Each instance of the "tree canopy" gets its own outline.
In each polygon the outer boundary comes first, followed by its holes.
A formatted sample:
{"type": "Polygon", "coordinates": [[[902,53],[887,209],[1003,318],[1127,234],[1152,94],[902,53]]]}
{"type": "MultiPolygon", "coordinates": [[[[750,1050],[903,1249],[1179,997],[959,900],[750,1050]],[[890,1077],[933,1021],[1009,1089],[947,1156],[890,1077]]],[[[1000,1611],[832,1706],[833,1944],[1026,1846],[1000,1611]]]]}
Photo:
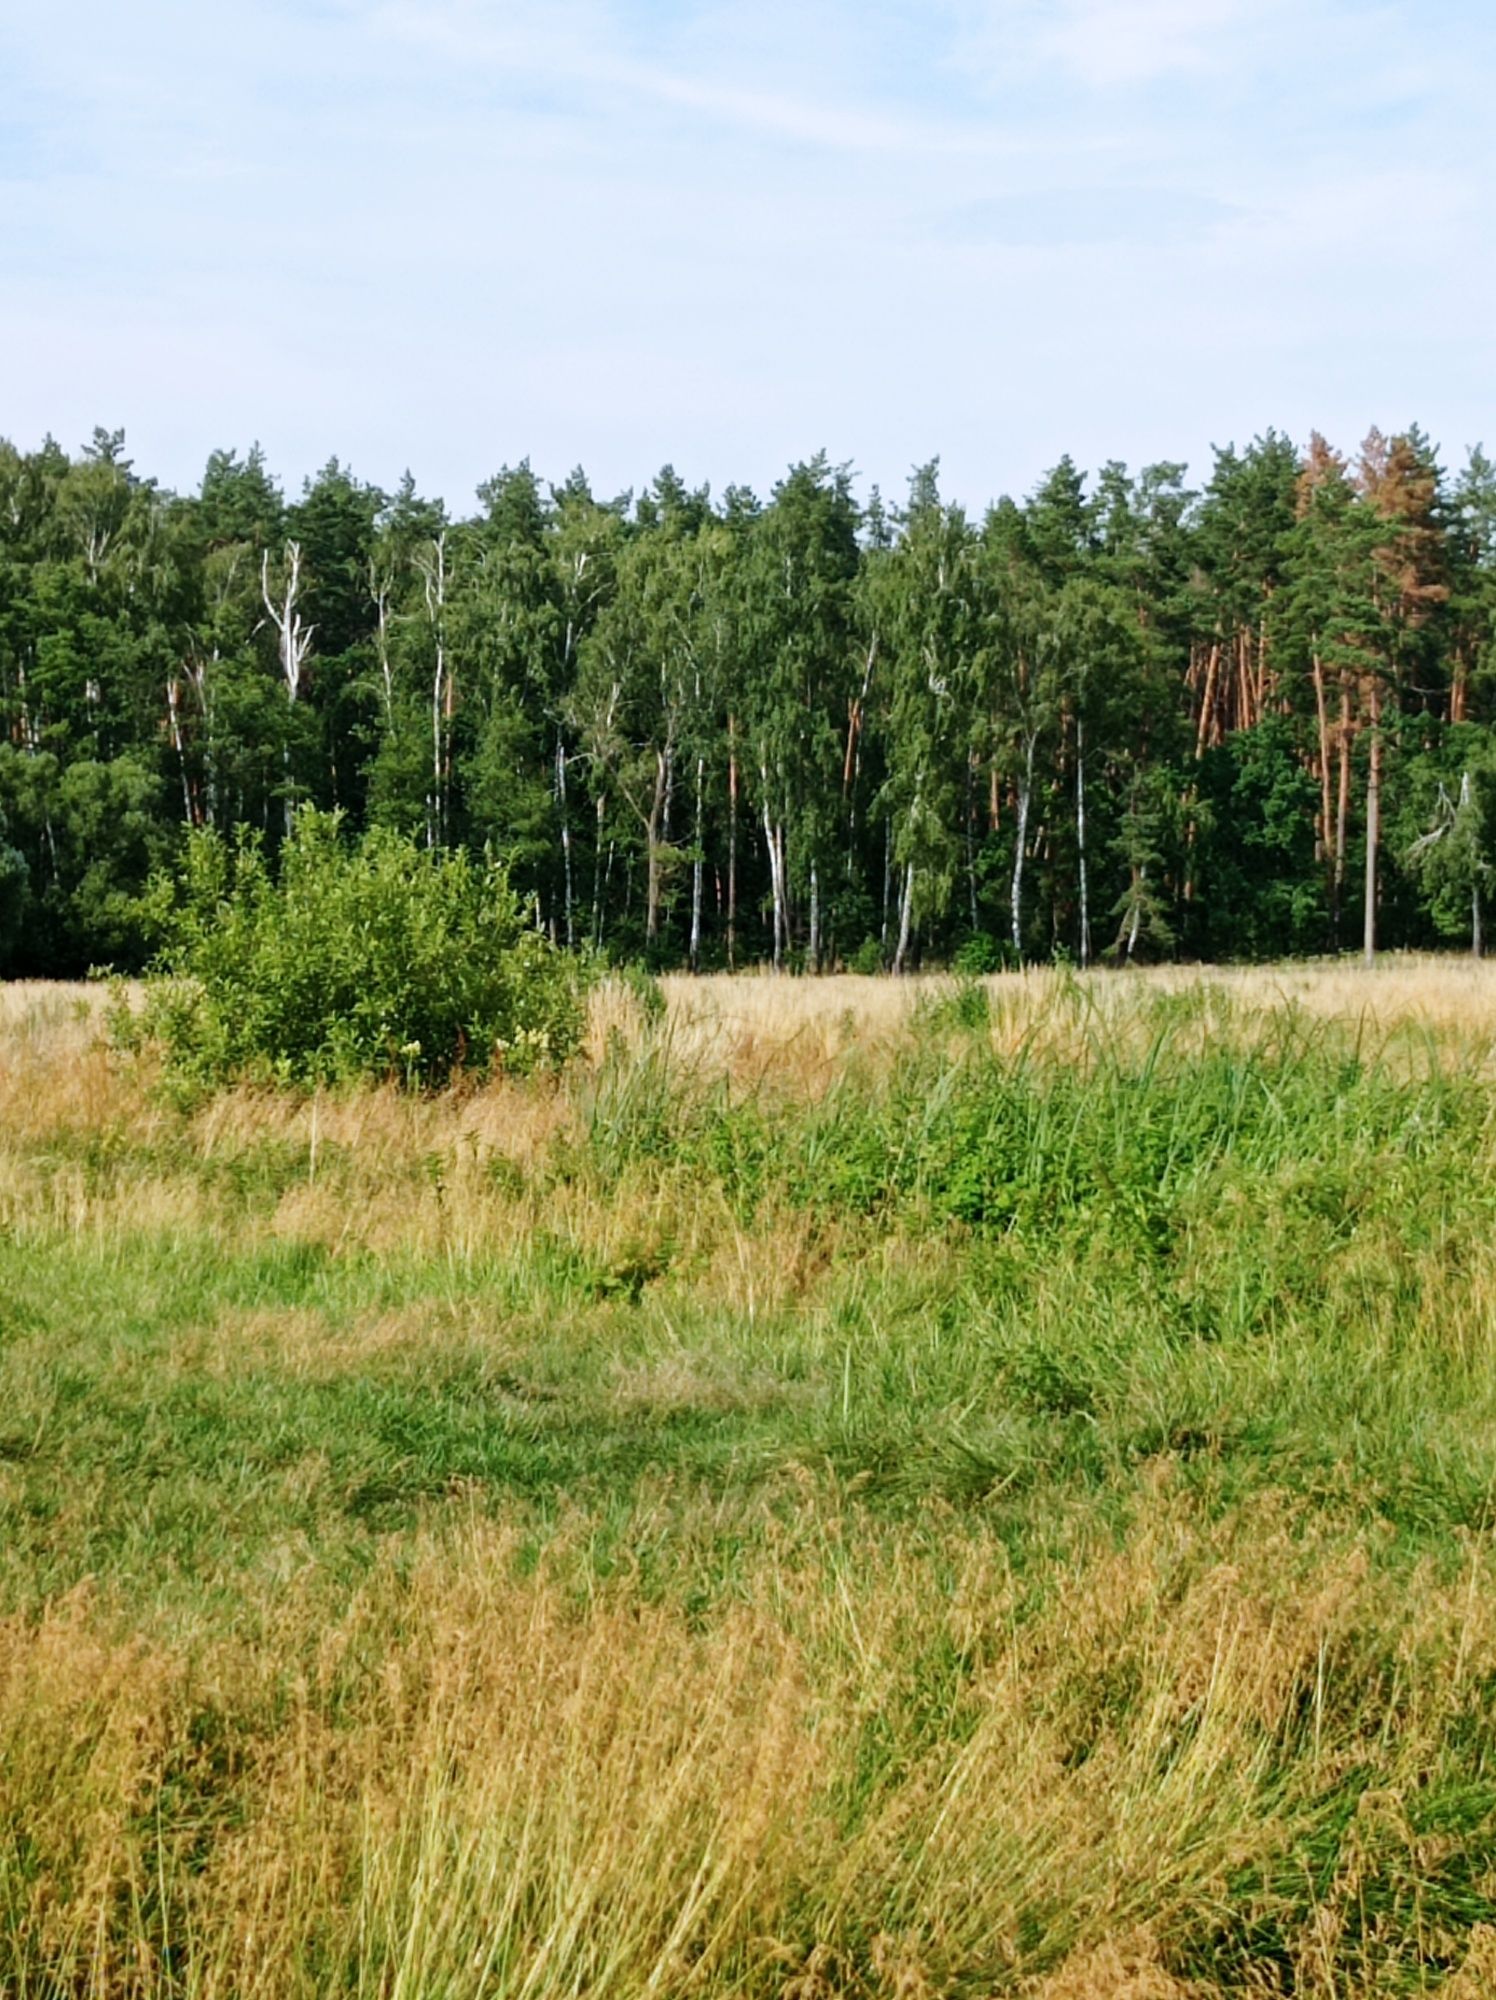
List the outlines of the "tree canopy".
{"type": "Polygon", "coordinates": [[[337,812],[349,838],[371,828],[502,862],[533,923],[560,943],[663,964],[908,967],[922,962],[1244,957],[1462,942],[1478,947],[1496,863],[1496,472],[1478,449],[1453,476],[1416,425],[1341,453],[1316,434],[1301,447],[1277,432],[1220,451],[1198,489],[1177,462],[1085,473],[1067,456],[1025,497],[1004,497],[978,516],[943,497],[938,461],[916,468],[902,502],[858,498],[849,468],[817,455],[789,468],[768,496],[692,489],[667,465],[636,495],[599,498],[579,468],[553,486],[525,463],[500,469],[461,515],[404,481],[383,493],[335,458],[289,498],[256,448],[213,452],[196,492],[170,493],[133,463],[122,432],[100,429],[78,453],[0,445],[0,971],[48,975],[139,963],[149,947],[146,884],[200,831],[256,834],[271,868],[302,806],[337,812]]]}

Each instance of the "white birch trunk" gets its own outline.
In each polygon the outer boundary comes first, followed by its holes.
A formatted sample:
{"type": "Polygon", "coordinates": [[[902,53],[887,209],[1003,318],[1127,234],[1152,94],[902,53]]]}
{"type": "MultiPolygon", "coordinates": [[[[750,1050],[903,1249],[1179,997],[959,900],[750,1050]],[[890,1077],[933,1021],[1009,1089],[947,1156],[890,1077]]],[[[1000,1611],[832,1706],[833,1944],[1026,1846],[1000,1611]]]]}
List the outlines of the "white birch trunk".
{"type": "Polygon", "coordinates": [[[1090,959],[1090,938],[1086,830],[1084,722],[1080,716],[1077,721],[1077,820],[1079,911],[1079,962],[1082,968],[1088,967],[1090,959]]]}
{"type": "Polygon", "coordinates": [[[909,948],[912,926],[915,874],[914,862],[910,861],[906,866],[900,902],[899,935],[892,968],[894,976],[900,976],[904,971],[909,948]]]}
{"type": "Polygon", "coordinates": [[[567,764],[563,734],[558,725],[556,744],[556,791],[563,857],[563,900],[564,934],[568,949],[575,948],[572,844],[568,807],[567,764]]]}
{"type": "MultiPolygon", "coordinates": [[[[301,546],[296,540],[288,540],[285,545],[284,562],[277,594],[271,598],[268,549],[262,552],[262,598],[269,618],[278,635],[279,658],[289,706],[294,707],[298,700],[315,628],[304,623],[299,606],[301,587],[301,546]]],[[[288,742],[282,759],[286,784],[285,829],[289,836],[295,812],[291,792],[290,751],[288,742]]]]}
{"type": "Polygon", "coordinates": [[[432,790],[428,816],[428,846],[435,848],[444,840],[447,820],[446,781],[448,762],[448,723],[451,707],[445,634],[446,571],[445,562],[445,529],[432,542],[429,551],[416,559],[422,575],[428,620],[433,640],[433,667],[431,721],[432,737],[432,790]]]}
{"type": "Polygon", "coordinates": [[[694,973],[699,969],[701,934],[704,859],[702,842],[703,826],[704,759],[699,754],[696,763],[693,844],[694,851],[689,959],[690,970],[694,973]]]}
{"type": "Polygon", "coordinates": [[[1367,783],[1365,901],[1363,939],[1364,961],[1368,967],[1374,965],[1376,954],[1376,933],[1382,744],[1378,695],[1374,682],[1371,701],[1369,758],[1367,783]]]}
{"type": "Polygon", "coordinates": [[[1020,786],[1017,806],[1015,850],[1010,892],[1012,942],[1015,954],[1021,961],[1022,953],[1022,893],[1036,745],[1036,737],[1031,733],[1027,739],[1024,774],[1020,786]]]}

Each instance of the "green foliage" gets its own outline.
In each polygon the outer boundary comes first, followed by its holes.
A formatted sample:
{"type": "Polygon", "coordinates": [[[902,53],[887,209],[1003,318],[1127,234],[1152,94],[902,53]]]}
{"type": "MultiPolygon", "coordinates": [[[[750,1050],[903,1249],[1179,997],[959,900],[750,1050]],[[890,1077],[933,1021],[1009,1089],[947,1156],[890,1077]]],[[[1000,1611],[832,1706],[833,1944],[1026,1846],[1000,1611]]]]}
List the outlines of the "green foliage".
{"type": "Polygon", "coordinates": [[[5,909],[9,907],[12,945],[30,944],[25,969],[51,973],[94,960],[128,969],[139,965],[147,950],[148,880],[169,852],[169,836],[160,816],[160,782],[138,755],[122,755],[106,762],[87,757],[65,763],[50,751],[28,756],[9,744],[0,744],[0,847],[13,858],[0,864],[0,953],[4,950],[5,909]],[[37,951],[33,933],[43,942],[37,951]]]}
{"type": "Polygon", "coordinates": [[[1282,718],[1271,717],[1250,732],[1240,732],[1202,758],[1199,770],[1199,808],[1196,815],[1197,877],[1204,907],[1192,944],[1210,954],[1265,958],[1323,949],[1329,938],[1323,867],[1316,864],[1314,834],[1315,784],[1295,746],[1292,730],[1282,718]]]}
{"type": "Polygon", "coordinates": [[[1496,767],[1484,761],[1466,764],[1457,781],[1449,785],[1438,772],[1421,772],[1424,782],[1418,788],[1423,827],[1406,848],[1405,864],[1417,881],[1441,938],[1471,938],[1477,952],[1482,946],[1482,910],[1496,889],[1496,767]]]}
{"type": "Polygon", "coordinates": [[[995,973],[1003,969],[1009,962],[1009,954],[1001,940],[987,933],[978,932],[962,940],[952,958],[952,968],[959,974],[978,977],[995,973]]]}
{"type": "Polygon", "coordinates": [[[0,806],[0,974],[6,971],[20,931],[29,888],[29,872],[24,854],[7,841],[7,824],[3,806],[0,806]]]}
{"type": "Polygon", "coordinates": [[[463,852],[429,853],[390,830],[376,829],[348,847],[336,816],[302,811],[272,873],[260,839],[245,835],[232,845],[210,830],[192,835],[175,893],[163,882],[158,889],[158,916],[164,939],[140,1028],[160,1039],[176,1072],[201,1080],[254,1077],[307,1085],[383,1076],[408,1085],[438,1086],[461,1073],[483,1078],[496,1068],[522,1073],[563,1063],[575,1047],[582,1023],[580,971],[525,923],[523,908],[498,863],[474,864],[463,852]]]}
{"type": "Polygon", "coordinates": [[[1066,456],[1025,499],[1003,498],[981,518],[941,498],[936,460],[915,471],[905,506],[890,509],[822,455],[791,468],[763,504],[742,488],[692,489],[667,465],[640,494],[599,501],[580,470],[551,488],[525,463],[499,471],[464,519],[405,480],[387,495],[332,460],[288,502],[256,451],[215,451],[194,494],[168,494],[134,467],[119,432],[101,431],[78,454],[0,446],[0,807],[27,879],[8,863],[9,969],[44,975],[140,964],[143,886],[195,829],[259,828],[272,851],[302,803],[479,859],[493,847],[553,941],[667,968],[940,965],[976,936],[1003,937],[1014,961],[1268,956],[1343,948],[1356,928],[1371,862],[1374,943],[1418,949],[1481,933],[1495,854],[1483,811],[1455,801],[1491,763],[1496,721],[1496,474],[1480,452],[1448,479],[1422,433],[1370,434],[1356,457],[1273,433],[1220,452],[1199,494],[1175,461],[1087,474],[1066,456]],[[1375,741],[1380,852],[1369,837],[1375,741]],[[1440,784],[1459,823],[1441,831],[1440,784]]]}
{"type": "MultiPolygon", "coordinates": [[[[1292,1284],[1313,1283],[1312,1240],[1323,1245],[1397,1210],[1417,1185],[1420,1207],[1403,1218],[1408,1230],[1433,1230],[1461,1148],[1479,1145],[1486,1109],[1479,1089],[1436,1068],[1401,1079],[1392,1064],[1368,1060],[1341,1031],[1285,1010],[1265,1032],[1239,1032],[1225,996],[1202,989],[1150,996],[1145,1007],[1151,1038],[1138,1045],[1086,1024],[1084,988],[1071,997],[1080,1041],[1071,1060],[993,1045],[991,990],[974,978],[938,988],[914,1008],[909,1047],[891,1072],[872,1074],[850,1061],[816,1102],[766,1116],[763,1105],[699,1089],[664,1040],[637,1061],[620,1049],[595,1087],[592,1167],[612,1186],[639,1167],[720,1181],[735,1207],[751,1209],[765,1189],[817,1216],[903,1217],[909,1226],[1098,1245],[1166,1272],[1197,1230],[1232,1212],[1305,1266],[1292,1284]]],[[[1228,1306],[1181,1295],[1175,1307],[1193,1326],[1220,1311],[1256,1312],[1262,1288],[1252,1286],[1228,1306]]]]}
{"type": "Polygon", "coordinates": [[[973,1034],[984,1033],[990,1025],[991,1011],[989,992],[978,975],[962,971],[953,987],[922,998],[915,1008],[915,1021],[918,1029],[924,1033],[937,1034],[950,1030],[973,1034]]]}

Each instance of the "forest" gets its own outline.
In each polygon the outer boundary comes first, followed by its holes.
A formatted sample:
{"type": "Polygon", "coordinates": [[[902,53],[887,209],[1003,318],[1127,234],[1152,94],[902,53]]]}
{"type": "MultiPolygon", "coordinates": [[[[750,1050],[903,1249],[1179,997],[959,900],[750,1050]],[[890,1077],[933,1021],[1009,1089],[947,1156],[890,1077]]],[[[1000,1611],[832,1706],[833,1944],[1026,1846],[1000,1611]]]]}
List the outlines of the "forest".
{"type": "Polygon", "coordinates": [[[916,470],[896,505],[820,454],[790,468],[765,501],[740,486],[693,490],[667,466],[639,493],[599,499],[580,470],[551,486],[523,462],[489,479],[461,518],[405,480],[386,494],[334,459],[289,500],[258,449],[212,454],[196,492],[177,495],[134,467],[122,432],[99,430],[81,453],[0,446],[0,972],[47,977],[140,966],[152,951],[147,889],[196,827],[252,831],[273,857],[300,803],[505,862],[535,924],[562,945],[661,968],[911,969],[921,964],[1245,959],[1448,944],[1480,952],[1483,908],[1496,868],[1496,468],[1477,448],[1453,474],[1417,427],[1342,451],[1268,431],[1243,449],[1221,448],[1198,489],[1178,462],[1085,474],[1066,456],[1025,499],[1001,498],[979,517],[941,496],[938,460],[916,470]]]}

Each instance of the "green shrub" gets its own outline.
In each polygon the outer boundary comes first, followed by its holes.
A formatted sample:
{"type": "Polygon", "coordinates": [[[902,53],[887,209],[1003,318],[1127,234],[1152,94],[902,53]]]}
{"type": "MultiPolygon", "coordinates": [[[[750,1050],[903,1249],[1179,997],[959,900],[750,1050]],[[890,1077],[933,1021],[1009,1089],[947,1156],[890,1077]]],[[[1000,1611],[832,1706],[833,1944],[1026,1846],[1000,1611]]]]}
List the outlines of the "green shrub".
{"type": "Polygon", "coordinates": [[[390,1077],[409,1087],[441,1085],[460,1072],[482,1078],[497,1068],[521,1072],[558,1065],[575,1050],[583,1022],[580,969],[530,927],[501,866],[456,852],[430,853],[395,831],[376,829],[351,846],[342,839],[339,816],[303,811],[281,853],[277,880],[255,835],[231,845],[211,830],[192,834],[179,881],[156,886],[156,915],[163,937],[136,1032],[159,1040],[177,1074],[207,1082],[242,1077],[304,1085],[390,1077]]]}
{"type": "Polygon", "coordinates": [[[986,933],[975,933],[966,937],[957,948],[952,959],[952,969],[958,974],[977,977],[992,974],[1006,969],[1012,956],[1011,951],[1004,941],[986,933]]]}

